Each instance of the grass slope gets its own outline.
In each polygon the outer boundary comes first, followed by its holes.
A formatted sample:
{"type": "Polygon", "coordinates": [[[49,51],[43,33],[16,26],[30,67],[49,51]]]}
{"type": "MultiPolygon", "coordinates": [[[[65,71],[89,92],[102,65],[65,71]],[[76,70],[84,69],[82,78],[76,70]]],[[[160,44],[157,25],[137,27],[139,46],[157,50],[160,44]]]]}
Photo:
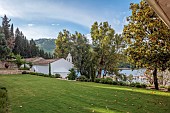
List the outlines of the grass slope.
{"type": "Polygon", "coordinates": [[[69,81],[58,80],[53,78],[47,78],[38,76],[28,75],[0,75],[0,85],[5,86],[8,90],[8,95],[10,104],[9,109],[10,107],[10,112],[15,113],[87,113],[91,112],[102,113],[157,113],[170,113],[170,93],[163,92],[150,90],[141,89],[126,87],[108,85],[93,83],[69,81]]]}

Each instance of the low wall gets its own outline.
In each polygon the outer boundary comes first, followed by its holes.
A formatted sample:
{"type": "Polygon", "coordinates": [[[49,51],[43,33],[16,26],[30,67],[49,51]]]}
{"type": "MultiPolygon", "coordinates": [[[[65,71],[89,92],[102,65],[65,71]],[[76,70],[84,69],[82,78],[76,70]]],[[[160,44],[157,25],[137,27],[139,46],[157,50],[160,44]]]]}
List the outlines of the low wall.
{"type": "Polygon", "coordinates": [[[23,70],[13,69],[0,69],[0,74],[21,74],[23,70]]]}
{"type": "Polygon", "coordinates": [[[8,64],[9,67],[7,68],[10,69],[17,68],[17,66],[14,62],[4,61],[0,61],[0,69],[4,69],[5,68],[5,64],[8,64]]]}

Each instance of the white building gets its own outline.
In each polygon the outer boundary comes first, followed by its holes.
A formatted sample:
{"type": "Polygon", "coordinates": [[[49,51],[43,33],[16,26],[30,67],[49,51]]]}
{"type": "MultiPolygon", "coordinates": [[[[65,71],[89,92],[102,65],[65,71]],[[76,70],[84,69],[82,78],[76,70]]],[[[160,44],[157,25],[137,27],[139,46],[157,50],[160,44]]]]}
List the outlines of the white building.
{"type": "Polygon", "coordinates": [[[72,58],[71,54],[68,54],[67,59],[66,57],[66,61],[64,58],[58,59],[44,59],[40,57],[34,58],[29,58],[25,60],[28,62],[32,62],[33,64],[32,68],[30,69],[33,71],[39,73],[49,74],[49,69],[51,66],[51,73],[52,75],[59,74],[60,74],[62,78],[66,78],[67,77],[69,73],[69,69],[73,68],[74,65],[72,63],[72,58]]]}
{"type": "Polygon", "coordinates": [[[133,76],[133,78],[132,82],[133,82],[146,83],[144,84],[148,83],[146,76],[142,75],[138,76],[133,76]]]}

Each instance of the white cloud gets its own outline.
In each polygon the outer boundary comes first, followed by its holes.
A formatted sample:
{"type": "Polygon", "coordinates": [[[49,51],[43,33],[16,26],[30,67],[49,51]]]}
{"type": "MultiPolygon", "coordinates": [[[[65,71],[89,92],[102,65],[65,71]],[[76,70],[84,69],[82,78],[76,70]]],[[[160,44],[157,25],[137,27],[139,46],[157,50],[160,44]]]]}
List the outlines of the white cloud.
{"type": "MultiPolygon", "coordinates": [[[[102,12],[97,12],[94,10],[92,10],[80,8],[75,7],[68,4],[63,3],[60,1],[55,1],[55,3],[50,2],[47,0],[23,0],[25,1],[17,0],[0,0],[0,16],[2,16],[5,14],[11,18],[15,17],[15,18],[27,21],[27,19],[30,23],[23,27],[24,26],[18,26],[28,38],[32,38],[51,37],[56,37],[58,31],[52,29],[47,26],[38,26],[38,24],[35,25],[30,22],[33,22],[34,24],[34,20],[41,20],[41,18],[48,18],[47,22],[51,20],[49,19],[58,20],[63,20],[71,22],[90,28],[92,24],[96,21],[98,21],[98,23],[106,21],[108,21],[116,31],[121,32],[120,27],[124,23],[127,23],[123,19],[123,23],[119,19],[119,15],[125,15],[126,13],[127,12],[122,12],[122,14],[118,14],[118,13],[112,10],[106,10],[106,15],[101,11],[102,12]]],[[[55,23],[51,23],[51,26],[60,26],[60,24],[53,22],[55,23]]],[[[90,35],[91,34],[86,34],[89,39],[89,41],[91,40],[90,35]]]]}
{"type": "MultiPolygon", "coordinates": [[[[46,17],[53,19],[59,19],[68,21],[82,25],[87,27],[90,28],[92,24],[96,21],[109,21],[108,17],[111,15],[107,15],[107,17],[106,17],[101,13],[99,14],[92,10],[83,9],[78,9],[75,7],[71,6],[67,4],[64,4],[60,2],[56,3],[52,3],[47,0],[48,1],[41,1],[35,0],[37,1],[31,0],[23,2],[22,2],[18,0],[12,0],[14,1],[8,0],[0,0],[0,14],[1,16],[5,14],[6,14],[11,17],[15,17],[27,20],[38,19],[46,17]]],[[[114,24],[119,25],[120,23],[120,22],[117,18],[116,20],[113,16],[114,22],[113,20],[114,24]]],[[[110,20],[111,22],[113,21],[111,20],[110,20]]],[[[109,12],[107,13],[109,14],[109,12]]]]}
{"type": "Polygon", "coordinates": [[[30,40],[31,39],[47,38],[56,38],[58,34],[58,31],[46,26],[34,26],[32,27],[22,26],[19,28],[27,38],[28,39],[30,40]]]}
{"type": "Polygon", "coordinates": [[[50,25],[54,26],[56,25],[57,26],[61,25],[59,24],[54,24],[54,23],[50,25]]]}
{"type": "Polygon", "coordinates": [[[45,17],[47,17],[53,19],[59,19],[68,21],[72,22],[85,26],[90,27],[90,26],[95,20],[93,17],[89,16],[89,13],[91,12],[87,12],[82,10],[78,10],[74,7],[68,6],[70,5],[62,4],[56,4],[58,3],[53,4],[48,1],[37,1],[29,0],[31,1],[21,2],[19,4],[17,0],[10,1],[12,0],[4,0],[6,1],[0,0],[0,14],[1,16],[5,14],[11,17],[15,17],[27,20],[28,19],[39,19],[45,17]],[[44,8],[47,7],[49,8],[44,8]]]}
{"type": "Polygon", "coordinates": [[[30,27],[34,26],[34,24],[28,24],[29,28],[30,27]]]}

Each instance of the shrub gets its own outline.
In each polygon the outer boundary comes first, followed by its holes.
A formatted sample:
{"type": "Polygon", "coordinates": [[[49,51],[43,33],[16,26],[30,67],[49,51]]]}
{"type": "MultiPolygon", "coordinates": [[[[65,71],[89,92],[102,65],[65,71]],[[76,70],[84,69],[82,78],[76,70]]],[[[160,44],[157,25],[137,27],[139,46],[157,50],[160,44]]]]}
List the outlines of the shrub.
{"type": "Polygon", "coordinates": [[[161,85],[160,88],[166,88],[166,87],[161,85]]]}
{"type": "Polygon", "coordinates": [[[168,87],[168,91],[170,92],[170,84],[168,87]]]}
{"type": "Polygon", "coordinates": [[[77,77],[76,73],[74,69],[75,68],[73,68],[69,70],[70,72],[67,77],[69,81],[70,80],[75,80],[77,77]]]}
{"type": "Polygon", "coordinates": [[[126,83],[122,81],[118,81],[118,85],[122,86],[126,86],[127,84],[126,83]]]}
{"type": "Polygon", "coordinates": [[[39,76],[50,77],[51,77],[51,75],[40,73],[39,72],[39,76]]]}
{"type": "Polygon", "coordinates": [[[55,76],[55,78],[61,78],[61,75],[56,73],[55,76]]]}
{"type": "Polygon", "coordinates": [[[23,70],[22,74],[30,74],[28,72],[24,71],[23,70]]]}
{"type": "Polygon", "coordinates": [[[133,81],[131,84],[130,82],[130,87],[135,87],[136,85],[133,81]]]}
{"type": "Polygon", "coordinates": [[[51,78],[56,78],[55,75],[50,75],[52,76],[48,76],[51,78]]]}
{"type": "Polygon", "coordinates": [[[141,85],[140,84],[136,84],[137,89],[138,88],[141,88],[141,85]]]}
{"type": "Polygon", "coordinates": [[[100,81],[100,83],[106,84],[106,79],[105,78],[101,78],[100,81]]]}
{"type": "Polygon", "coordinates": [[[36,75],[36,72],[31,72],[28,74],[35,75],[36,75]]]}
{"type": "Polygon", "coordinates": [[[142,89],[143,88],[146,88],[148,86],[145,84],[141,84],[142,89]]]}
{"type": "Polygon", "coordinates": [[[85,81],[87,79],[86,76],[82,75],[78,77],[77,80],[78,81],[85,81]]]}
{"type": "Polygon", "coordinates": [[[83,81],[86,82],[90,82],[92,80],[87,78],[83,81]]]}
{"type": "Polygon", "coordinates": [[[112,82],[113,85],[117,85],[118,83],[115,81],[112,82]]]}
{"type": "Polygon", "coordinates": [[[101,79],[99,78],[95,78],[94,82],[99,83],[101,79]]]}
{"type": "Polygon", "coordinates": [[[8,101],[7,95],[7,91],[5,87],[0,87],[0,113],[8,113],[8,104],[7,99],[8,101]]]}
{"type": "Polygon", "coordinates": [[[113,79],[108,77],[106,78],[105,79],[106,84],[112,84],[113,83],[113,79]]]}
{"type": "Polygon", "coordinates": [[[136,82],[135,85],[135,87],[140,88],[141,88],[141,87],[140,83],[136,82]]]}

